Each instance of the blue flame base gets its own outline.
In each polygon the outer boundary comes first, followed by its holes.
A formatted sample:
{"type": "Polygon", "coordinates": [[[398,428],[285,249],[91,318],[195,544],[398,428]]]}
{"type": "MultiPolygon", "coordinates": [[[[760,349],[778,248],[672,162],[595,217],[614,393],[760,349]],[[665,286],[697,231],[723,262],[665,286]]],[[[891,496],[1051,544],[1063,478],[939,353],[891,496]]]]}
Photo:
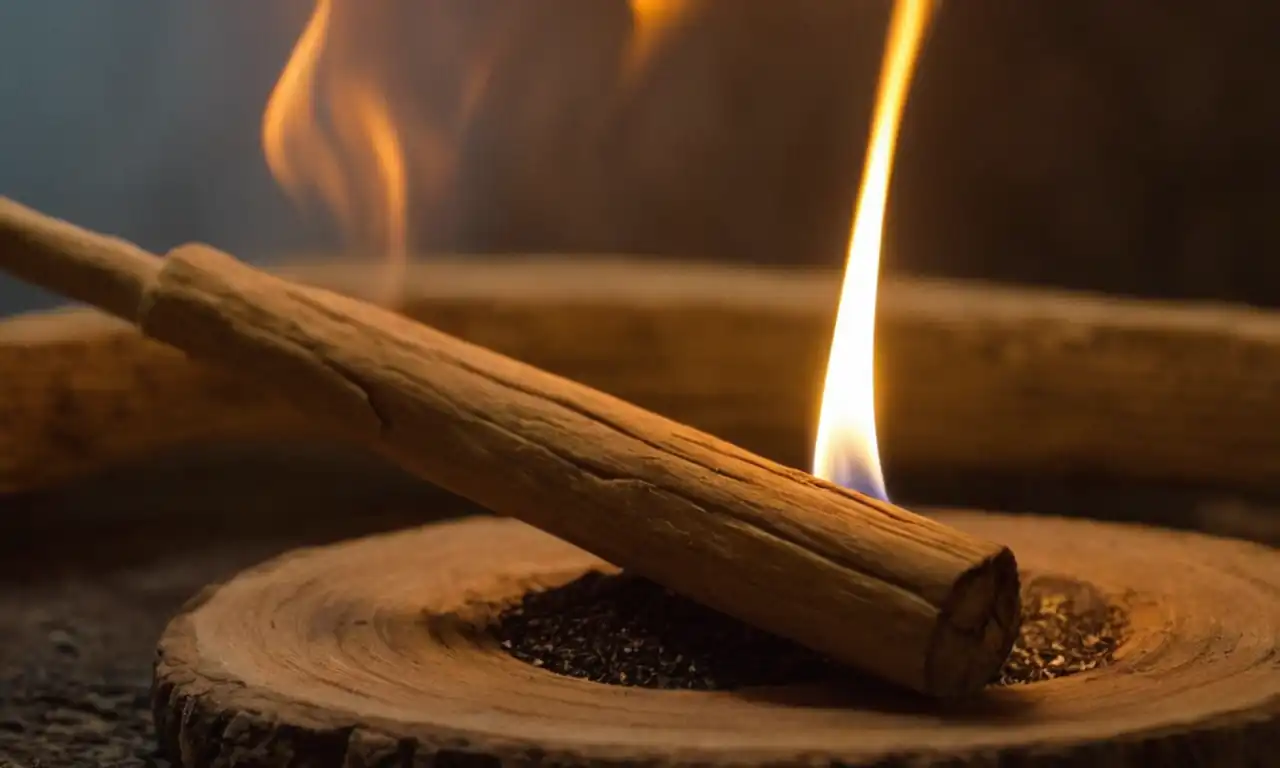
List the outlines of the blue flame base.
{"type": "Polygon", "coordinates": [[[878,468],[869,466],[866,462],[854,460],[842,460],[830,481],[844,488],[884,501],[890,501],[883,481],[879,476],[878,468]]]}

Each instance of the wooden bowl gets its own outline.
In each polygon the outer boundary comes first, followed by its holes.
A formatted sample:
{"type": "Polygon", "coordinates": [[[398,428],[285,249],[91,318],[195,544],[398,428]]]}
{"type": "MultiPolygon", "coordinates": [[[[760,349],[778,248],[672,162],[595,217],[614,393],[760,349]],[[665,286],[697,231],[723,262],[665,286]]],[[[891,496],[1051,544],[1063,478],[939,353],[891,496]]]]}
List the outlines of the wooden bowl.
{"type": "MultiPolygon", "coordinates": [[[[881,443],[888,465],[952,472],[1101,473],[1132,479],[1211,483],[1274,491],[1280,483],[1280,314],[1245,308],[1144,302],[948,281],[896,280],[884,284],[878,330],[881,443]]],[[[437,260],[414,267],[399,308],[444,330],[648,407],[791,466],[807,466],[840,277],[834,273],[550,258],[494,262],[437,260]]],[[[200,366],[96,312],[73,310],[10,319],[0,324],[0,370],[18,374],[0,376],[0,492],[43,486],[102,467],[192,442],[323,437],[289,403],[227,374],[200,366]]],[[[370,267],[347,264],[282,270],[290,276],[356,295],[372,290],[370,267]]]]}
{"type": "Polygon", "coordinates": [[[610,686],[557,675],[509,657],[486,629],[498,612],[529,590],[559,585],[603,564],[583,551],[513,520],[482,518],[443,523],[290,553],[207,590],[177,615],[160,641],[153,706],[163,745],[186,766],[573,765],[1097,766],[1264,766],[1280,751],[1280,556],[1262,546],[1192,534],[1079,520],[948,512],[939,517],[979,535],[1009,543],[1019,554],[1025,578],[1049,577],[1087,582],[1126,612],[1129,628],[1112,664],[1046,682],[990,689],[978,700],[945,707],[870,687],[804,686],[722,692],[669,691],[610,686]]]}

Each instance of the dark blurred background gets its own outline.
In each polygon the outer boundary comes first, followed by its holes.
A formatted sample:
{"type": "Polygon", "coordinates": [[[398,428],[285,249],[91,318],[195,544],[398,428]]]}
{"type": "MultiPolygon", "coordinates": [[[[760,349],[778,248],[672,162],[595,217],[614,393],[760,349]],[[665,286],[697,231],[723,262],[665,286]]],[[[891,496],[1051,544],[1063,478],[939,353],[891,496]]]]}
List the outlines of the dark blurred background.
{"type": "MultiPolygon", "coordinates": [[[[456,148],[454,177],[441,194],[415,196],[410,232],[413,250],[627,252],[759,263],[840,264],[863,153],[889,0],[701,0],[636,83],[620,93],[617,71],[632,25],[624,0],[338,0],[348,7],[334,22],[381,56],[397,109],[447,112],[449,94],[500,23],[508,36],[472,120],[456,148]]],[[[1280,190],[1280,93],[1273,86],[1280,5],[1262,0],[1033,3],[1022,0],[957,0],[944,4],[928,41],[906,116],[891,202],[885,269],[1050,284],[1131,294],[1280,304],[1280,190]]],[[[300,252],[335,252],[346,247],[323,216],[301,213],[271,179],[258,141],[263,106],[312,7],[312,0],[228,0],[209,2],[62,0],[0,4],[0,192],[87,226],[129,237],[155,250],[198,239],[260,261],[300,252]]],[[[49,301],[14,283],[0,282],[0,314],[49,301]]]]}

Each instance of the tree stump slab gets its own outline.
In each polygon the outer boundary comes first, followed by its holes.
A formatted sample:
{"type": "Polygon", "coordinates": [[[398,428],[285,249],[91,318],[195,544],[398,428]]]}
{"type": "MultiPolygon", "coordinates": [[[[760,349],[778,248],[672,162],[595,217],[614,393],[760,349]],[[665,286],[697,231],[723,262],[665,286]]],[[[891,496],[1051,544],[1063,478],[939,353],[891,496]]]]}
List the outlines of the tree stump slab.
{"type": "Polygon", "coordinates": [[[712,692],[657,690],[605,685],[555,674],[516,659],[502,649],[490,630],[497,616],[532,590],[554,588],[607,565],[591,555],[516,521],[483,517],[437,524],[289,553],[203,591],[171,622],[159,643],[153,707],[162,747],[183,766],[589,765],[1104,766],[1265,766],[1280,752],[1280,555],[1265,546],[1159,529],[1066,519],[946,511],[938,517],[1017,551],[1025,579],[1053,577],[1087,585],[1127,615],[1125,634],[1110,664],[1041,683],[989,688],[976,700],[950,705],[930,703],[869,684],[799,685],[712,692]]]}

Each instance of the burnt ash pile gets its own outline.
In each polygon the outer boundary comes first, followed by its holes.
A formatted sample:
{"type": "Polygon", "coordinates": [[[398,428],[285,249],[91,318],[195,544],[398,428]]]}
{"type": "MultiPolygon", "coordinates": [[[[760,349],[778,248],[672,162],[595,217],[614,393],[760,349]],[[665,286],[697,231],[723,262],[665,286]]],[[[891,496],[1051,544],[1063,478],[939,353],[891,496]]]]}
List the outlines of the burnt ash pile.
{"type": "MultiPolygon", "coordinates": [[[[607,684],[663,689],[726,690],[748,687],[810,683],[847,677],[849,672],[819,654],[705,607],[640,577],[591,572],[561,587],[527,594],[522,601],[503,612],[492,629],[504,649],[517,659],[555,673],[607,684]]],[[[1012,685],[1038,682],[1093,669],[1108,662],[1121,639],[1124,626],[1122,613],[1077,584],[1046,580],[1033,582],[1023,588],[1022,631],[997,684],[1012,685]]]]}
{"type": "Polygon", "coordinates": [[[998,684],[1009,685],[1039,682],[1088,671],[1109,663],[1123,638],[1127,622],[1123,612],[1089,589],[1069,582],[1048,580],[1030,583],[1023,591],[1021,632],[1001,672],[998,684]]]}
{"type": "Polygon", "coordinates": [[[712,690],[823,679],[830,671],[830,662],[790,642],[706,608],[649,581],[637,577],[591,572],[562,587],[527,594],[522,602],[501,614],[495,631],[503,648],[520,660],[565,675],[610,684],[652,688],[712,690]]]}

